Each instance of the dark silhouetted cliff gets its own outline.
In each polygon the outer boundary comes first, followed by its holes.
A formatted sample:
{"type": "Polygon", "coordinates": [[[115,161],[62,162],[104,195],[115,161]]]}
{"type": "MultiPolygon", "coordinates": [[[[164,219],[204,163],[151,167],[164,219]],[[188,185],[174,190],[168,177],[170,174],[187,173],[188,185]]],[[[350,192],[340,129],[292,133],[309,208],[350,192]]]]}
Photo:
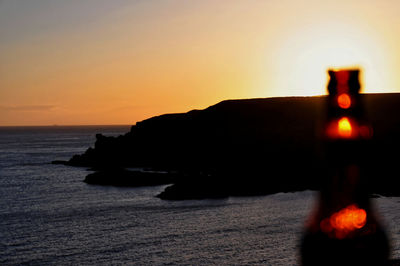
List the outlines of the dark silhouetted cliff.
{"type": "MultiPolygon", "coordinates": [[[[203,110],[195,110],[180,114],[168,114],[155,117],[139,122],[127,134],[117,137],[106,137],[98,134],[94,148],[89,148],[84,154],[75,156],[68,161],[67,165],[93,167],[99,170],[117,169],[127,167],[140,167],[166,171],[174,174],[175,185],[166,189],[159,197],[171,199],[214,197],[233,195],[242,195],[265,194],[284,191],[294,191],[318,188],[320,179],[324,177],[323,167],[324,163],[320,156],[321,148],[318,141],[318,128],[325,113],[324,106],[326,97],[286,97],[278,98],[235,100],[224,101],[203,110]]],[[[373,192],[383,194],[399,194],[397,162],[400,148],[400,117],[400,94],[364,94],[364,98],[369,118],[374,127],[374,140],[370,149],[371,160],[369,173],[372,181],[373,192]]]]}

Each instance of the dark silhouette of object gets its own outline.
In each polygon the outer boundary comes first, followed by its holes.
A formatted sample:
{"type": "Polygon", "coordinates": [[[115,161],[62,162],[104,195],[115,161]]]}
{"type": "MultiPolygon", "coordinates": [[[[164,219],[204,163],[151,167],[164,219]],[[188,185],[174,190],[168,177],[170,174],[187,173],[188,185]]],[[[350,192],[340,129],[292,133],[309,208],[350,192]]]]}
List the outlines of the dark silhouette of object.
{"type": "MultiPolygon", "coordinates": [[[[284,97],[278,98],[231,100],[224,101],[203,110],[196,110],[180,114],[168,114],[155,117],[139,122],[126,134],[116,137],[106,137],[98,133],[94,147],[88,149],[84,154],[76,155],[67,162],[57,162],[69,165],[89,167],[102,173],[89,178],[90,183],[127,185],[135,187],[136,179],[149,179],[148,184],[174,183],[159,196],[164,199],[175,199],[202,198],[232,195],[257,195],[320,188],[321,166],[325,160],[315,151],[316,127],[324,114],[320,111],[327,103],[328,97],[284,97]],[[122,173],[120,168],[138,167],[167,172],[165,176],[159,176],[148,173],[144,176],[122,173]],[[173,175],[173,180],[168,179],[168,175],[173,175]]],[[[369,154],[374,164],[367,176],[381,176],[371,180],[372,192],[384,195],[400,195],[400,179],[398,175],[398,156],[392,156],[400,150],[400,111],[400,94],[365,94],[357,96],[366,104],[366,110],[374,128],[374,137],[369,154]]]]}
{"type": "Polygon", "coordinates": [[[370,160],[372,129],[365,118],[363,103],[359,93],[360,85],[358,81],[359,70],[342,70],[334,71],[329,71],[330,81],[328,87],[329,92],[327,118],[324,124],[322,136],[325,154],[325,167],[328,173],[320,178],[325,180],[322,184],[317,209],[307,224],[305,233],[302,240],[301,251],[303,265],[388,265],[389,247],[387,238],[374,212],[370,202],[368,180],[366,175],[369,171],[370,160]]]}

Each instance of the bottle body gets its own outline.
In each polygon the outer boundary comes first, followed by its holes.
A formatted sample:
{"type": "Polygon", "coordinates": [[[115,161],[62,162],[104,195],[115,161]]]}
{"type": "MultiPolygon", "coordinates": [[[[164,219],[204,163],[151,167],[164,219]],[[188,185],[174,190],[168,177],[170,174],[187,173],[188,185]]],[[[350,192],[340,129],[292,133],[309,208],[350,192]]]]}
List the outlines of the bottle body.
{"type": "Polygon", "coordinates": [[[338,143],[329,143],[327,149],[328,163],[328,176],[321,188],[316,211],[310,218],[301,242],[302,265],[388,265],[389,247],[387,237],[375,214],[372,204],[369,199],[367,185],[363,180],[363,172],[367,170],[368,161],[364,161],[367,148],[366,143],[338,143]],[[346,153],[342,155],[345,147],[346,153]]]}
{"type": "Polygon", "coordinates": [[[358,70],[329,71],[331,79],[328,85],[329,94],[327,116],[323,131],[324,158],[326,173],[320,178],[322,179],[317,207],[307,223],[301,245],[301,265],[388,265],[389,247],[387,237],[374,212],[369,197],[367,180],[365,178],[365,171],[368,171],[368,155],[372,129],[368,124],[364,116],[361,98],[358,92],[360,88],[358,81],[358,70]]]}

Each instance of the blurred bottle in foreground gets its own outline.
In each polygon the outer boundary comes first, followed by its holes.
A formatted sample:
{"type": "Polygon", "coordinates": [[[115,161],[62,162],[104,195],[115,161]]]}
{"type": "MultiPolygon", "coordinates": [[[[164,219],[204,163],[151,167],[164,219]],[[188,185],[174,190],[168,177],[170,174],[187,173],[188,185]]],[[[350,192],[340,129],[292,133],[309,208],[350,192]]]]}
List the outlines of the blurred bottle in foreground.
{"type": "Polygon", "coordinates": [[[308,221],[301,243],[301,261],[303,265],[388,265],[389,244],[385,233],[378,220],[370,202],[367,183],[364,173],[367,172],[369,147],[373,132],[372,128],[368,123],[364,114],[364,108],[360,94],[359,71],[358,69],[345,69],[341,70],[329,70],[327,116],[323,131],[324,159],[326,163],[326,176],[320,176],[323,180],[317,208],[308,221]]]}

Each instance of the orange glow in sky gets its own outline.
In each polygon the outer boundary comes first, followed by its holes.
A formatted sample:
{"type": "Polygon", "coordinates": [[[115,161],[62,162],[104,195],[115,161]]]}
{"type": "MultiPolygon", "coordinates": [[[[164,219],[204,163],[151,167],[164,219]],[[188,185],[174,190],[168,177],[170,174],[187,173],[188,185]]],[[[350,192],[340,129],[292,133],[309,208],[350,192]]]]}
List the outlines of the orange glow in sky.
{"type": "Polygon", "coordinates": [[[400,51],[400,30],[399,1],[385,0],[381,1],[341,0],[330,2],[316,0],[222,1],[148,1],[104,0],[61,1],[44,0],[28,1],[2,0],[0,4],[0,125],[130,124],[159,114],[202,109],[226,99],[304,95],[320,95],[326,93],[327,68],[338,67],[362,67],[363,92],[397,92],[400,84],[400,51]]]}

